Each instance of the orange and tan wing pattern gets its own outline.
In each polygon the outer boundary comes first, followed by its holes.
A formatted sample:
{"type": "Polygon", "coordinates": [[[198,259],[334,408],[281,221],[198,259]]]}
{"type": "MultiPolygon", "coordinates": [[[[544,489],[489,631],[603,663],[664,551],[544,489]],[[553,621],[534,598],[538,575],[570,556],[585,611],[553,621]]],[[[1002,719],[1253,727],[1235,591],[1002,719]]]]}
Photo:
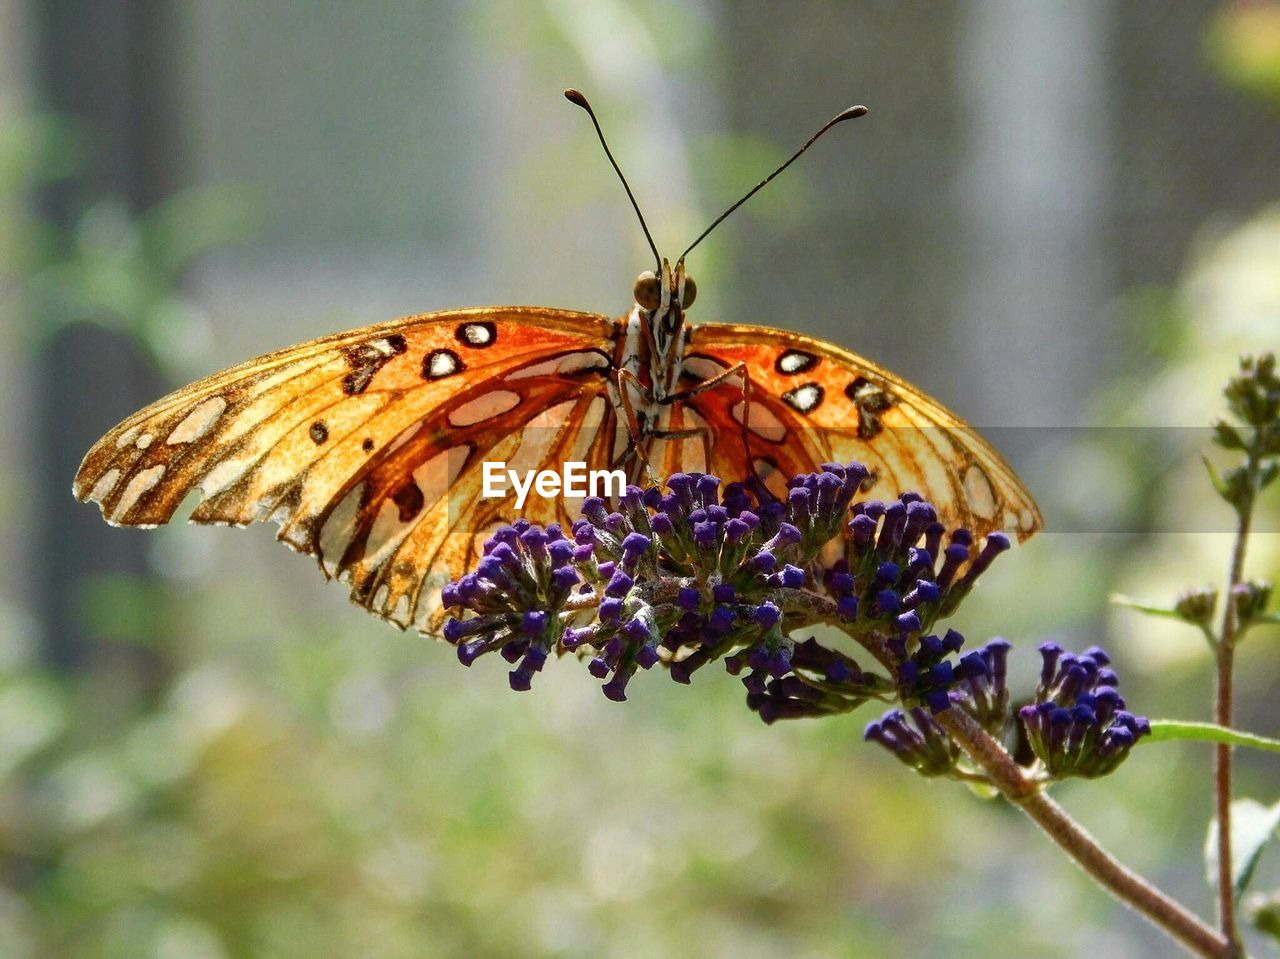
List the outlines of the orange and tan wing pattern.
{"type": "MultiPolygon", "coordinates": [[[[558,468],[563,459],[576,459],[604,469],[616,427],[607,391],[618,322],[596,314],[534,308],[492,308],[415,316],[321,339],[264,356],[180,389],[125,420],[102,438],[86,455],[73,485],[76,497],[97,503],[112,524],[147,527],[168,522],[189,494],[200,496],[190,519],[199,523],[242,525],[269,518],[280,524],[279,539],[319,560],[327,575],[349,580],[354,601],[387,619],[434,633],[439,617],[438,589],[471,566],[489,526],[516,518],[509,499],[482,498],[482,461],[503,459],[513,469],[558,468]]],[[[534,523],[565,519],[563,503],[530,495],[523,511],[534,523]]]]}
{"type": "Polygon", "coordinates": [[[995,449],[957,416],[902,379],[855,354],[815,338],[766,328],[725,324],[707,324],[691,327],[686,346],[686,366],[692,383],[743,362],[750,376],[749,402],[744,405],[741,381],[734,378],[689,400],[689,408],[716,435],[710,471],[726,476],[741,472],[748,456],[764,479],[772,475],[781,480],[826,462],[861,462],[874,472],[875,482],[869,495],[887,499],[912,489],[933,503],[946,524],[967,527],[979,536],[998,529],[1024,540],[1042,527],[1042,517],[1032,497],[995,449]]]}

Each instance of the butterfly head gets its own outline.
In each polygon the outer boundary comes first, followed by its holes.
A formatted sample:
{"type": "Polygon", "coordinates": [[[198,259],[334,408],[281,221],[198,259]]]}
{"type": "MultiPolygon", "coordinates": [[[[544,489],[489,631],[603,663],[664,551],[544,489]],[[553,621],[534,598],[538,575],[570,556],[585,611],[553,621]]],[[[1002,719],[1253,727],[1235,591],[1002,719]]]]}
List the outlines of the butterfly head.
{"type": "Polygon", "coordinates": [[[653,319],[663,318],[672,312],[678,317],[691,306],[696,296],[697,287],[692,277],[686,273],[683,259],[678,261],[673,272],[668,260],[663,258],[661,268],[661,277],[648,269],[638,276],[633,290],[635,301],[653,319]]]}
{"type": "Polygon", "coordinates": [[[650,347],[660,364],[671,365],[674,347],[679,342],[684,320],[684,312],[696,298],[696,284],[686,272],[683,259],[678,261],[674,270],[667,259],[662,258],[659,275],[645,270],[637,279],[633,290],[637,307],[641,313],[650,347]]]}

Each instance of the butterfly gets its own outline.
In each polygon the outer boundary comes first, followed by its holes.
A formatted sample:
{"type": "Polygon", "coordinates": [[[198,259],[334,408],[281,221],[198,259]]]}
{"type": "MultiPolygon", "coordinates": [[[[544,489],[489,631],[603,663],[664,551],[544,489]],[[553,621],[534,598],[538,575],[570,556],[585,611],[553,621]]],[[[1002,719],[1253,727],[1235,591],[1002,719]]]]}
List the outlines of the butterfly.
{"type": "Polygon", "coordinates": [[[574,498],[530,496],[517,512],[510,498],[485,496],[484,463],[539,469],[574,461],[595,469],[622,469],[637,483],[691,470],[756,483],[785,496],[785,479],[828,462],[860,461],[873,472],[867,495],[889,498],[911,488],[932,501],[942,520],[980,534],[1003,529],[1024,540],[1043,525],[1036,503],[1001,456],[954,414],[900,377],[841,347],[797,333],[743,324],[685,322],[698,291],[684,258],[714,227],[837,123],[867,112],[859,106],[841,113],[712,225],[672,264],[661,257],[585,96],[570,90],[565,95],[587,111],[641,221],[656,267],[639,275],[630,312],[620,318],[544,307],[493,307],[421,314],[322,338],[257,358],[182,388],[125,419],[90,448],[75,478],[74,495],[97,504],[113,525],[151,527],[167,523],[190,495],[198,498],[189,519],[197,523],[239,526],[273,520],[283,543],[317,558],[326,576],[346,580],[354,602],[399,625],[435,635],[441,623],[440,588],[473,566],[491,529],[522,514],[534,523],[567,522],[576,516],[574,498]]]}

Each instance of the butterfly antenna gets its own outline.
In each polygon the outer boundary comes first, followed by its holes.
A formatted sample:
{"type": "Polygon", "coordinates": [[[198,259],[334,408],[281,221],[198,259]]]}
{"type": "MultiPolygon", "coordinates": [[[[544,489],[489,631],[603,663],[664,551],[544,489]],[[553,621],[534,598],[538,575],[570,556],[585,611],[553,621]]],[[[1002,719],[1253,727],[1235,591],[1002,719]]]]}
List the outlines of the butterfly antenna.
{"type": "Polygon", "coordinates": [[[724,220],[797,159],[831,128],[844,121],[868,114],[868,108],[859,104],[846,109],[825,124],[789,158],[711,223],[680,256],[680,261],[724,220]]]}
{"type": "Polygon", "coordinates": [[[635,211],[647,241],[655,257],[656,273],[661,276],[661,258],[635,197],[627,181],[613,155],[607,143],[597,118],[585,95],[575,89],[570,88],[563,91],[566,99],[585,110],[590,117],[606,155],[618,176],[635,211]]]}

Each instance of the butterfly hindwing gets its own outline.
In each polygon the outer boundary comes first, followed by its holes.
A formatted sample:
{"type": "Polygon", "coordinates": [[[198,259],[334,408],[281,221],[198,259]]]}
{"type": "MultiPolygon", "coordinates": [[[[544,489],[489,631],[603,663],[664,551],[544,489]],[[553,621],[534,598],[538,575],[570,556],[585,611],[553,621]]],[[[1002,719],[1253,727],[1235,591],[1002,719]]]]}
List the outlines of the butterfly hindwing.
{"type": "MultiPolygon", "coordinates": [[[[122,422],[90,449],[75,479],[75,494],[100,505],[108,520],[118,525],[154,526],[168,521],[189,494],[201,497],[191,516],[194,522],[239,525],[270,518],[280,523],[280,539],[319,558],[327,574],[351,579],[353,600],[403,625],[427,625],[439,586],[462,573],[473,560],[485,526],[514,518],[509,504],[481,498],[481,464],[485,459],[515,461],[529,468],[557,468],[570,451],[594,468],[604,468],[613,427],[607,388],[617,322],[595,314],[532,308],[496,308],[421,315],[322,339],[261,357],[177,391],[122,422]]],[[[531,496],[525,505],[533,521],[564,520],[564,504],[531,496]]]]}
{"type": "Polygon", "coordinates": [[[862,462],[876,477],[869,495],[889,499],[908,489],[925,495],[948,525],[966,526],[979,536],[998,529],[1026,539],[1043,525],[1034,500],[999,454],[959,417],[902,379],[853,353],[811,337],[766,328],[732,324],[700,324],[689,329],[684,363],[691,383],[742,363],[750,376],[748,401],[744,404],[742,381],[736,377],[689,400],[689,406],[722,437],[735,433],[745,438],[735,443],[717,442],[713,448],[713,470],[729,471],[734,459],[750,459],[763,480],[775,475],[778,481],[828,462],[862,462]]]}

